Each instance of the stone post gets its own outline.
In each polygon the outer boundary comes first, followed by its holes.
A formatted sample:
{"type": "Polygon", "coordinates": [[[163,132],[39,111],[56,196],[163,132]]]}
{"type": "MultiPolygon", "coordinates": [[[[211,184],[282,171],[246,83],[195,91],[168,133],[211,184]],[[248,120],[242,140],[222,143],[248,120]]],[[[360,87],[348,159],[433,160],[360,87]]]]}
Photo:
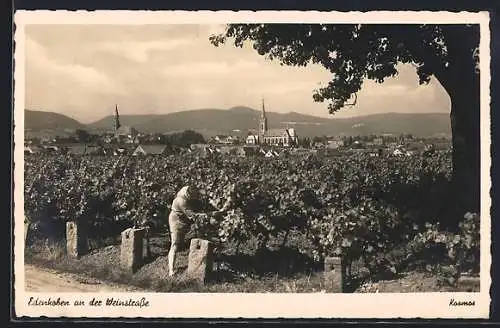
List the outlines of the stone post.
{"type": "Polygon", "coordinates": [[[326,257],[324,261],[324,275],[325,285],[328,291],[334,293],[343,293],[345,284],[345,274],[344,265],[343,261],[341,257],[326,257]]]}
{"type": "Polygon", "coordinates": [[[66,235],[67,255],[69,258],[78,259],[82,256],[86,254],[88,250],[87,237],[86,230],[84,224],[76,221],[70,221],[66,223],[66,235]]]}
{"type": "Polygon", "coordinates": [[[209,279],[213,269],[213,243],[207,240],[201,239],[196,238],[191,240],[190,248],[189,252],[188,261],[187,275],[203,284],[209,279]]]}
{"type": "Polygon", "coordinates": [[[30,227],[30,226],[29,222],[25,222],[24,225],[24,242],[25,246],[28,238],[28,235],[30,227]]]}
{"type": "Polygon", "coordinates": [[[143,254],[144,248],[144,238],[146,233],[146,229],[142,228],[140,229],[128,228],[121,233],[120,261],[121,268],[126,271],[134,273],[136,270],[142,266],[144,258],[143,254]]]}

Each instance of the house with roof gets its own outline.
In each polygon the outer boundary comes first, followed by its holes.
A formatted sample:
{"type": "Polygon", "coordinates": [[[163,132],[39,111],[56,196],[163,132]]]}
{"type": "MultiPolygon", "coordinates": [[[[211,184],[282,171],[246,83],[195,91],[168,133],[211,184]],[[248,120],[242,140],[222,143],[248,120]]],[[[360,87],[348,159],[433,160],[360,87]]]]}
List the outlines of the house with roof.
{"type": "Polygon", "coordinates": [[[324,149],[328,146],[323,142],[321,141],[317,141],[315,142],[311,142],[311,147],[317,149],[324,149]]]}
{"type": "Polygon", "coordinates": [[[278,152],[273,150],[270,150],[263,156],[267,158],[272,158],[280,156],[278,152]]]}
{"type": "Polygon", "coordinates": [[[402,156],[406,155],[407,156],[411,156],[411,153],[407,151],[402,148],[398,148],[396,149],[391,153],[395,156],[402,156]]]}
{"type": "Polygon", "coordinates": [[[328,139],[326,148],[331,149],[337,149],[344,146],[344,141],[341,139],[335,139],[333,140],[329,140],[328,139]]]}
{"type": "Polygon", "coordinates": [[[131,139],[135,138],[138,134],[138,131],[134,128],[130,126],[119,126],[121,127],[117,128],[114,132],[115,137],[129,138],[131,139]]]}
{"type": "Polygon", "coordinates": [[[265,156],[267,152],[267,151],[262,148],[259,148],[258,153],[263,156],[265,156]]]}
{"type": "Polygon", "coordinates": [[[229,135],[217,135],[213,138],[213,142],[219,144],[226,144],[228,145],[233,144],[237,142],[237,138],[233,136],[229,135]]]}
{"type": "Polygon", "coordinates": [[[150,155],[165,155],[169,153],[168,148],[167,146],[163,145],[140,145],[136,147],[132,154],[133,156],[150,155]]]}
{"type": "Polygon", "coordinates": [[[38,147],[31,145],[24,147],[24,154],[27,155],[32,155],[38,153],[40,153],[41,149],[38,147]]]}
{"type": "Polygon", "coordinates": [[[129,149],[128,149],[124,147],[115,147],[117,148],[113,148],[113,154],[114,156],[125,155],[129,153],[129,149]]]}
{"type": "Polygon", "coordinates": [[[253,134],[251,134],[247,136],[246,140],[246,144],[253,145],[257,145],[259,141],[258,136],[253,134]]]}
{"type": "Polygon", "coordinates": [[[43,148],[44,152],[49,153],[55,153],[61,151],[61,147],[60,147],[53,145],[44,145],[43,148]]]}
{"type": "Polygon", "coordinates": [[[107,145],[101,147],[103,155],[110,156],[126,155],[126,154],[130,152],[126,147],[110,145],[105,144],[107,145]]]}
{"type": "Polygon", "coordinates": [[[204,155],[208,155],[213,153],[215,152],[214,149],[213,145],[207,144],[191,144],[188,149],[191,152],[193,152],[204,155]]]}

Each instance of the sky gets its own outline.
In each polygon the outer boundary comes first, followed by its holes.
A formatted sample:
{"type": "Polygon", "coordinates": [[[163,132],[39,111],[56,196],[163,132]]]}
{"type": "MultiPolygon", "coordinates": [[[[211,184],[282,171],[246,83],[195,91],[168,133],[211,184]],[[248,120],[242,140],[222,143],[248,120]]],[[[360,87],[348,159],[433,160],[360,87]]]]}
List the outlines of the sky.
{"type": "Polygon", "coordinates": [[[258,109],[264,97],[267,111],[284,113],[292,111],[322,117],[350,117],[389,112],[409,113],[420,112],[450,112],[450,100],[441,85],[434,78],[429,85],[420,86],[414,68],[410,66],[401,66],[397,77],[386,80],[383,84],[365,80],[362,89],[358,94],[356,106],[345,108],[333,116],[328,113],[327,102],[317,103],[313,101],[313,91],[330,80],[331,74],[319,65],[311,65],[304,68],[282,66],[259,55],[250,45],[243,48],[237,48],[230,44],[219,47],[213,46],[208,39],[211,34],[223,31],[223,25],[26,25],[26,74],[26,109],[52,111],[67,115],[84,123],[89,123],[113,114],[117,104],[121,115],[154,113],[159,114],[202,108],[230,108],[236,106],[246,106],[258,109]]]}

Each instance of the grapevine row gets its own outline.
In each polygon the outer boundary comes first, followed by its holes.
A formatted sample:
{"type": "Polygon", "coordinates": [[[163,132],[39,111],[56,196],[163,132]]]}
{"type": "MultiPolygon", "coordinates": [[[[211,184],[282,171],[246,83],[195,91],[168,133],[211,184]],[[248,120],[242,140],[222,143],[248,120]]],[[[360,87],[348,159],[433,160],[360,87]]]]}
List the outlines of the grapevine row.
{"type": "Polygon", "coordinates": [[[444,206],[443,197],[451,175],[451,156],[449,152],[437,152],[428,156],[397,157],[356,154],[337,157],[239,158],[220,155],[207,158],[191,154],[166,157],[105,157],[50,155],[33,156],[25,158],[25,214],[32,222],[43,222],[52,235],[62,236],[63,222],[70,220],[87,220],[101,237],[105,234],[113,235],[138,221],[152,221],[158,226],[166,226],[169,207],[177,192],[183,185],[192,184],[200,188],[204,199],[212,199],[222,206],[229,185],[236,183],[236,196],[234,208],[213,227],[204,217],[196,223],[197,230],[217,237],[221,242],[231,244],[257,239],[263,247],[272,239],[282,238],[284,245],[290,231],[298,231],[308,243],[297,243],[298,250],[317,259],[339,253],[363,256],[375,267],[385,260],[380,256],[425,229],[425,221],[438,222],[444,206]],[[404,214],[418,209],[420,219],[405,220],[404,214]]]}

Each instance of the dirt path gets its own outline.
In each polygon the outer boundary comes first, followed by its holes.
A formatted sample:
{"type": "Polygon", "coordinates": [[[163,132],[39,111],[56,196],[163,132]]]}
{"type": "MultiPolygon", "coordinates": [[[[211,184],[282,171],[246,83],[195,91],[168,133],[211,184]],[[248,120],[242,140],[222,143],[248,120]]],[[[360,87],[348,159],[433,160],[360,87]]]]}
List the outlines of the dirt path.
{"type": "Polygon", "coordinates": [[[52,270],[38,267],[31,265],[25,265],[25,281],[26,291],[33,292],[130,292],[137,291],[137,289],[128,286],[105,283],[95,279],[79,276],[74,274],[62,273],[52,270]]]}

